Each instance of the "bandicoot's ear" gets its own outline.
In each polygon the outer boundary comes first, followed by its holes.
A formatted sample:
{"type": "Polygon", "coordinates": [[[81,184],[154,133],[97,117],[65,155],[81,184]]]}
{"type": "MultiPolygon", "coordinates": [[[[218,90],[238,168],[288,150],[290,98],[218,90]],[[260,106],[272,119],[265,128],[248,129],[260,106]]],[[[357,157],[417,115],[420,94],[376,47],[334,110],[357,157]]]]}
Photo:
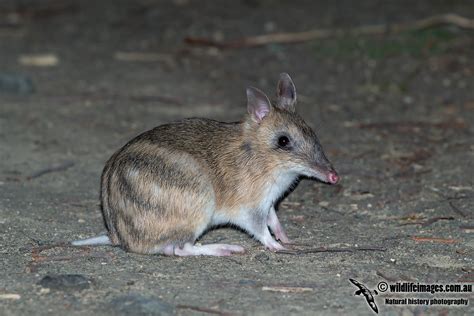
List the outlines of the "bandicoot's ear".
{"type": "Polygon", "coordinates": [[[269,100],[267,96],[263,92],[256,88],[252,87],[248,87],[246,91],[247,95],[247,108],[250,115],[253,121],[260,123],[269,113],[271,109],[271,105],[269,100]]]}
{"type": "Polygon", "coordinates": [[[296,92],[295,86],[290,76],[286,73],[282,73],[278,82],[277,89],[277,107],[293,112],[295,111],[295,106],[297,101],[296,92]]]}

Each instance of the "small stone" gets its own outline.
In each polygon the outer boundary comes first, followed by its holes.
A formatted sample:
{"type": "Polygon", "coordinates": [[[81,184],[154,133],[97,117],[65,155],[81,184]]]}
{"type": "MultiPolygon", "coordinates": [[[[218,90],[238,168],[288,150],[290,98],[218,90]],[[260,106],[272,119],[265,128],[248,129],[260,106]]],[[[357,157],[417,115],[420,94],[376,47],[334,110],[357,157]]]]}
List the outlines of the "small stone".
{"type": "Polygon", "coordinates": [[[355,127],[357,126],[357,122],[351,121],[344,121],[343,124],[344,127],[349,128],[355,127]]]}
{"type": "Polygon", "coordinates": [[[41,295],[48,294],[50,293],[50,289],[48,288],[41,288],[39,294],[41,295]]]}
{"type": "Polygon", "coordinates": [[[216,41],[223,41],[224,39],[224,33],[221,31],[216,31],[212,34],[212,38],[216,41]]]}
{"type": "Polygon", "coordinates": [[[257,255],[253,258],[257,260],[258,260],[258,261],[263,263],[270,260],[269,256],[265,253],[261,253],[257,255]]]}
{"type": "Polygon", "coordinates": [[[264,24],[264,28],[265,32],[269,33],[274,32],[275,32],[276,28],[276,24],[274,22],[270,21],[269,21],[264,24]]]}
{"type": "Polygon", "coordinates": [[[48,275],[42,278],[38,283],[40,285],[44,288],[47,288],[51,290],[70,291],[81,291],[90,287],[91,281],[87,278],[82,275],[78,274],[65,274],[63,275],[48,275]]]}
{"type": "Polygon", "coordinates": [[[129,294],[114,298],[108,305],[115,315],[133,315],[138,316],[147,315],[175,315],[174,307],[170,304],[165,302],[158,298],[154,297],[148,297],[142,296],[138,294],[129,294]]]}
{"type": "Polygon", "coordinates": [[[328,107],[328,109],[334,112],[339,112],[341,110],[341,106],[340,106],[336,104],[330,104],[328,107]]]}
{"type": "Polygon", "coordinates": [[[32,80],[28,76],[20,74],[14,73],[0,73],[0,93],[7,93],[12,94],[25,95],[30,94],[34,92],[34,88],[32,80]]]}
{"type": "Polygon", "coordinates": [[[21,298],[22,297],[18,294],[12,293],[8,293],[4,294],[0,294],[0,300],[17,300],[21,298]]]}
{"type": "Polygon", "coordinates": [[[59,61],[59,58],[54,54],[48,53],[46,54],[25,55],[21,55],[18,59],[18,61],[21,65],[26,66],[46,67],[50,67],[58,65],[59,61]]]}
{"type": "Polygon", "coordinates": [[[412,104],[414,100],[413,101],[413,97],[409,96],[405,96],[403,99],[403,102],[406,104],[412,104]]]}

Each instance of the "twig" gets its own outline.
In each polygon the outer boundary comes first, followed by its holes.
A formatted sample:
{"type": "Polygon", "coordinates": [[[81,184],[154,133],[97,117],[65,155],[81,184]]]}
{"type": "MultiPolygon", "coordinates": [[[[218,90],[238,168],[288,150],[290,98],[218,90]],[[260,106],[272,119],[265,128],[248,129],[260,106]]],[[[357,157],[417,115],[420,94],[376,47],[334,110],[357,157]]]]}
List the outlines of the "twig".
{"type": "Polygon", "coordinates": [[[75,162],[69,161],[63,163],[58,165],[45,168],[40,170],[33,173],[29,176],[26,177],[26,180],[31,180],[42,176],[49,173],[63,171],[73,166],[75,162]]]}
{"type": "Polygon", "coordinates": [[[431,242],[443,244],[451,244],[458,243],[459,241],[455,239],[450,239],[431,237],[427,237],[415,236],[410,237],[416,242],[431,242]]]}
{"type": "Polygon", "coordinates": [[[434,217],[425,221],[420,221],[403,223],[398,226],[416,225],[420,225],[424,227],[431,225],[436,222],[442,220],[453,220],[456,218],[452,217],[434,217]]]}
{"type": "Polygon", "coordinates": [[[109,252],[90,252],[90,247],[80,246],[73,246],[69,243],[57,243],[48,245],[33,247],[31,250],[31,255],[32,259],[27,266],[26,270],[30,273],[36,272],[39,264],[44,262],[61,261],[67,261],[81,258],[85,257],[100,258],[114,258],[113,254],[109,252]],[[47,256],[41,255],[41,252],[55,248],[71,248],[78,249],[82,251],[82,253],[78,253],[67,256],[62,255],[54,256],[47,256]]]}
{"type": "Polygon", "coordinates": [[[423,223],[421,225],[425,227],[431,225],[436,222],[440,220],[453,220],[456,218],[452,217],[435,217],[430,219],[429,219],[423,223]]]}
{"type": "Polygon", "coordinates": [[[201,38],[189,37],[185,38],[185,42],[191,45],[204,46],[211,46],[223,49],[233,49],[260,46],[277,43],[281,44],[288,43],[295,43],[319,39],[349,35],[370,35],[395,34],[407,31],[415,31],[446,24],[453,25],[466,29],[474,29],[474,20],[469,19],[455,14],[441,14],[415,21],[388,25],[390,24],[360,26],[349,29],[317,29],[309,31],[292,33],[277,33],[252,37],[246,37],[229,41],[218,41],[207,38],[201,38]]]}
{"type": "Polygon", "coordinates": [[[314,244],[307,243],[291,242],[287,243],[284,243],[285,246],[294,247],[294,246],[301,247],[312,247],[313,245],[314,244]]]}
{"type": "Polygon", "coordinates": [[[179,304],[181,305],[176,305],[176,308],[181,309],[187,309],[199,312],[212,314],[224,316],[231,316],[236,314],[224,311],[221,311],[214,309],[203,307],[187,305],[183,305],[179,304]]]}
{"type": "Polygon", "coordinates": [[[334,248],[318,247],[320,248],[300,249],[292,249],[280,250],[275,253],[278,254],[282,254],[297,255],[314,253],[327,252],[345,252],[368,251],[386,251],[386,249],[381,247],[358,247],[338,248],[334,248]]]}

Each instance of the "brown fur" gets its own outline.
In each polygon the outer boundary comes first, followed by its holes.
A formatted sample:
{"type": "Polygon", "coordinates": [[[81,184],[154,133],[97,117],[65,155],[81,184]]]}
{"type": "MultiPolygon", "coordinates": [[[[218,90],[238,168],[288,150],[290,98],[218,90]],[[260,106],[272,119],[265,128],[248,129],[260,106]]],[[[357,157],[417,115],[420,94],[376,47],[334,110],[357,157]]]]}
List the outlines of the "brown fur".
{"type": "Polygon", "coordinates": [[[206,119],[190,119],[159,126],[136,137],[111,157],[104,168],[101,183],[101,195],[103,214],[111,242],[133,252],[151,253],[167,245],[182,245],[188,242],[193,243],[212,223],[214,216],[224,216],[231,222],[240,215],[243,208],[258,211],[260,203],[265,197],[263,190],[276,181],[275,174],[280,170],[301,166],[309,168],[316,166],[321,169],[333,170],[324,155],[315,134],[291,108],[275,105],[262,122],[257,122],[249,115],[240,123],[224,123],[206,119]],[[275,146],[281,133],[291,135],[295,149],[290,152],[275,146]]]}

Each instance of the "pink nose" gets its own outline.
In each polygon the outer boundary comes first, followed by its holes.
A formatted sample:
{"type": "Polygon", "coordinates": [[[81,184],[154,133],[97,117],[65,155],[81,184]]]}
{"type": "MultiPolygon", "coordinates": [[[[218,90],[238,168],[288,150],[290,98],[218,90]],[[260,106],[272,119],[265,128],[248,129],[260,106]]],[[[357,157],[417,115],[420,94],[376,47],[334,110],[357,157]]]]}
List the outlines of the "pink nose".
{"type": "Polygon", "coordinates": [[[339,182],[340,178],[336,172],[333,171],[328,174],[328,182],[332,184],[337,184],[339,182]]]}

